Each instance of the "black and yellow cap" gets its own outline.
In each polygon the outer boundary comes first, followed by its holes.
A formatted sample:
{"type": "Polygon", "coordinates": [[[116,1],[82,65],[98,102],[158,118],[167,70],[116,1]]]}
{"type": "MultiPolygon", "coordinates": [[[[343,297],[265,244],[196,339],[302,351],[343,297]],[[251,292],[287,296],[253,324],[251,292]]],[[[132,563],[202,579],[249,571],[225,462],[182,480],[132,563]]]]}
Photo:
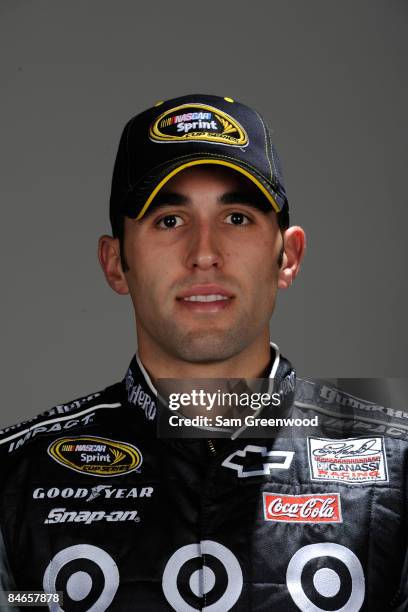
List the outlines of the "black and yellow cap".
{"type": "Polygon", "coordinates": [[[125,126],[120,141],[114,169],[110,202],[110,217],[114,236],[119,218],[123,216],[141,219],[159,191],[171,178],[184,169],[201,164],[218,164],[239,172],[255,183],[277,213],[284,214],[288,225],[288,204],[278,155],[271,141],[269,130],[261,116],[254,110],[230,98],[203,94],[191,94],[158,103],[132,118],[125,126]]]}

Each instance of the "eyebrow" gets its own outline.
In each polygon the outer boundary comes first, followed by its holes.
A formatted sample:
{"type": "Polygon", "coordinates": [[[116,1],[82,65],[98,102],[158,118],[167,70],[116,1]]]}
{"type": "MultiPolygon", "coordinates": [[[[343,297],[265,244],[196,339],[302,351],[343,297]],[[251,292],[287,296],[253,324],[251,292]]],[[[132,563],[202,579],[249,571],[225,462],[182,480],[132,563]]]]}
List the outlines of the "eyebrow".
{"type": "MultiPolygon", "coordinates": [[[[233,191],[222,194],[217,200],[220,205],[243,204],[266,214],[273,210],[271,205],[262,194],[256,194],[244,191],[233,191]]],[[[187,206],[191,205],[191,198],[177,192],[165,192],[158,193],[152,201],[149,207],[141,220],[155,213],[158,208],[164,208],[174,206],[187,206]]]]}

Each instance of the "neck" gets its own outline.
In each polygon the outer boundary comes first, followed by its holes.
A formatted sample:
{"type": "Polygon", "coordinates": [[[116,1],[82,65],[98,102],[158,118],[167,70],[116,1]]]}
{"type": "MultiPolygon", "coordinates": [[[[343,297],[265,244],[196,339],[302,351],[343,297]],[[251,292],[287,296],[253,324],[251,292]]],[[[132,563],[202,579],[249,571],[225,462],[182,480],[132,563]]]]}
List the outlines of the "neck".
{"type": "Polygon", "coordinates": [[[187,362],[168,352],[139,338],[138,347],[139,358],[153,380],[164,378],[192,379],[197,378],[256,378],[263,377],[270,361],[270,342],[268,333],[257,339],[242,351],[223,361],[203,362],[187,362]]]}

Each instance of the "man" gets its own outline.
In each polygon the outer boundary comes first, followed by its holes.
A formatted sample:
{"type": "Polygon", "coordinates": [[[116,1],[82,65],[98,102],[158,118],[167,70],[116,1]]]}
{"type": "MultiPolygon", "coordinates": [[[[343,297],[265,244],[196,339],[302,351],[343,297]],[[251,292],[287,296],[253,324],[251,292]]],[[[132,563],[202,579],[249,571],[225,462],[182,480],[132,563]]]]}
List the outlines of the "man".
{"type": "Polygon", "coordinates": [[[161,103],[133,118],[123,131],[114,171],[110,212],[113,236],[101,236],[98,257],[109,285],[119,294],[131,294],[135,315],[138,350],[123,381],[3,431],[0,447],[2,451],[1,506],[3,588],[63,594],[63,602],[49,601],[50,610],[161,610],[192,611],[397,610],[407,610],[406,573],[406,487],[403,478],[407,443],[364,431],[351,438],[339,415],[332,413],[326,430],[306,437],[292,429],[261,427],[256,440],[245,420],[241,427],[224,427],[224,439],[213,439],[211,427],[191,428],[191,439],[173,439],[156,426],[170,411],[156,389],[161,379],[269,379],[281,405],[255,411],[261,417],[279,414],[284,408],[297,417],[328,411],[312,394],[331,399],[330,390],[304,381],[294,404],[294,370],[268,336],[278,288],[289,288],[299,270],[306,242],[302,228],[289,226],[288,205],[279,164],[267,127],[258,113],[231,99],[205,95],[190,95],[161,103]],[[192,437],[200,430],[205,439],[192,437]]]}

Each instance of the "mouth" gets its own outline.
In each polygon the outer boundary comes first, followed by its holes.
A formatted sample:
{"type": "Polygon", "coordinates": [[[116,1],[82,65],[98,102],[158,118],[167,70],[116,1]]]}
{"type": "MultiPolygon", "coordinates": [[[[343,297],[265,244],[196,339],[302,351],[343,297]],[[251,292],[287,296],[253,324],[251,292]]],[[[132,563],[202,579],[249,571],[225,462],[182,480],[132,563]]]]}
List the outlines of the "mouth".
{"type": "Polygon", "coordinates": [[[223,310],[229,306],[235,297],[232,293],[228,291],[223,287],[211,285],[202,285],[200,286],[194,286],[178,295],[176,299],[179,304],[186,309],[193,312],[216,313],[223,310]]]}
{"type": "Polygon", "coordinates": [[[183,298],[183,301],[194,302],[199,302],[203,303],[208,302],[214,302],[222,300],[227,300],[231,298],[229,298],[220,294],[219,295],[215,294],[203,295],[197,294],[199,295],[194,295],[186,297],[183,298]]]}

